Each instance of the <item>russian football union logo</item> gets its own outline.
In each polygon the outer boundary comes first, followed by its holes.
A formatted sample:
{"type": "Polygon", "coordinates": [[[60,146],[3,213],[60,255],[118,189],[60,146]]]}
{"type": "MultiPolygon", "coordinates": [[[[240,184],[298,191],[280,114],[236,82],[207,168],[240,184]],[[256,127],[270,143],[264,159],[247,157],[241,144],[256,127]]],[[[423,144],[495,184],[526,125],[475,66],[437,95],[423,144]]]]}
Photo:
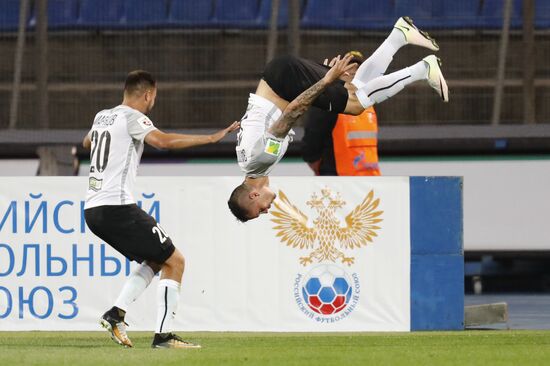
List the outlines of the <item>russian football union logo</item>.
{"type": "Polygon", "coordinates": [[[324,263],[315,266],[304,275],[298,273],[294,282],[294,298],[298,306],[299,310],[309,318],[320,323],[333,323],[346,318],[353,312],[359,302],[360,290],[359,279],[357,273],[352,273],[351,276],[343,268],[338,265],[330,263],[324,263]]]}
{"type": "Polygon", "coordinates": [[[340,221],[335,215],[336,210],[344,207],[345,203],[338,193],[333,195],[329,188],[321,189],[321,197],[314,193],[307,204],[318,213],[319,217],[312,221],[313,226],[308,226],[308,217],[280,191],[274,209],[270,213],[275,217],[271,220],[277,224],[274,228],[283,243],[292,248],[308,250],[309,254],[298,261],[305,267],[319,262],[304,275],[299,273],[294,282],[294,297],[300,310],[310,318],[321,322],[342,320],[353,311],[359,300],[359,276],[355,272],[350,276],[341,266],[351,267],[355,262],[355,257],[347,255],[346,251],[358,249],[374,241],[380,229],[379,223],[383,221],[381,217],[384,211],[378,209],[380,202],[380,198],[376,198],[372,189],[360,204],[353,209],[345,218],[345,226],[342,226],[340,221]]]}
{"type": "Polygon", "coordinates": [[[346,308],[352,298],[353,290],[353,283],[350,278],[344,270],[332,264],[324,264],[314,267],[310,272],[305,275],[301,287],[303,299],[310,309],[319,314],[330,315],[338,313],[346,308]]]}

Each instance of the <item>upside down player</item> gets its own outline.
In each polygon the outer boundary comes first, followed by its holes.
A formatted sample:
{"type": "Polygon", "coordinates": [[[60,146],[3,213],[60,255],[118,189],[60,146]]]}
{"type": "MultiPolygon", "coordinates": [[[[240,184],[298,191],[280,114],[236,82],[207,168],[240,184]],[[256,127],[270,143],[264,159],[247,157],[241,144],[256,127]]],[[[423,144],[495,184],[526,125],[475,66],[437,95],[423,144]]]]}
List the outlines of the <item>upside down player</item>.
{"type": "Polygon", "coordinates": [[[247,111],[241,120],[241,125],[236,150],[238,163],[245,176],[244,182],[235,188],[230,197],[228,203],[230,210],[239,221],[244,222],[258,217],[263,213],[267,213],[276,195],[269,187],[268,174],[283,156],[294,133],[291,129],[296,120],[312,105],[325,110],[345,114],[358,115],[367,108],[391,97],[413,82],[424,80],[439,94],[443,101],[448,102],[448,88],[441,71],[439,58],[431,54],[412,66],[384,75],[396,52],[402,47],[408,44],[422,46],[434,51],[440,49],[435,42],[428,34],[417,29],[409,17],[402,17],[397,20],[391,33],[372,55],[357,68],[348,68],[351,55],[338,61],[332,69],[312,61],[288,56],[274,59],[267,65],[254,95],[250,94],[247,111]]]}
{"type": "Polygon", "coordinates": [[[126,80],[122,105],[101,111],[94,118],[93,126],[83,141],[84,148],[91,149],[89,183],[85,205],[85,220],[91,231],[127,258],[139,262],[140,266],[130,275],[112,308],[101,317],[100,324],[109,331],[113,340],[117,343],[127,347],[134,346],[126,334],[125,314],[129,307],[143,292],[150,283],[156,273],[161,272],[157,295],[157,319],[152,348],[200,348],[200,346],[183,340],[172,332],[172,325],[179,299],[179,294],[184,267],[184,256],[173,244],[171,239],[155,220],[136,205],[132,193],[138,167],[145,143],[161,149],[179,149],[217,142],[240,126],[236,121],[228,127],[211,135],[186,135],[174,133],[165,133],[157,129],[146,115],[154,106],[157,92],[156,81],[148,72],[138,70],[129,73],[126,80]]]}

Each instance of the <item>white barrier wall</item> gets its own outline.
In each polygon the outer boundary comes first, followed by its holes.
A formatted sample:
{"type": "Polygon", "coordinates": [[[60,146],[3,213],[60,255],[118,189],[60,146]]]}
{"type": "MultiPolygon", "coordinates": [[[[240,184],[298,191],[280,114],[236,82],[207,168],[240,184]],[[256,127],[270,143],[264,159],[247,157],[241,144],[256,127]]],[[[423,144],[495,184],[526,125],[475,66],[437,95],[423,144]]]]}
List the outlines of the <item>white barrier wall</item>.
{"type": "MultiPolygon", "coordinates": [[[[142,177],[137,180],[136,196],[143,208],[157,218],[187,259],[180,305],[175,328],[189,330],[262,331],[408,331],[411,327],[410,272],[409,179],[405,177],[361,178],[309,178],[273,177],[271,185],[288,197],[289,203],[272,209],[271,213],[246,224],[237,223],[228,210],[226,201],[234,186],[242,182],[240,177],[194,177],[178,178],[142,177]],[[298,231],[291,229],[283,214],[292,204],[303,212],[315,239],[305,245],[295,242],[285,245],[281,238],[301,236],[298,231]],[[362,231],[372,239],[368,245],[351,229],[349,244],[342,246],[345,227],[356,218],[363,223],[362,231]]],[[[124,259],[85,228],[82,215],[82,202],[88,181],[82,177],[18,177],[0,178],[0,330],[96,330],[98,317],[112,305],[130,269],[124,259]]],[[[156,279],[143,296],[128,310],[127,321],[133,330],[152,330],[155,322],[156,279]]]]}
{"type": "Polygon", "coordinates": [[[550,230],[548,210],[550,206],[550,158],[531,158],[500,160],[495,159],[430,161],[397,161],[384,163],[382,171],[385,176],[399,175],[463,176],[464,182],[464,250],[469,251],[550,251],[550,230]]]}
{"type": "MultiPolygon", "coordinates": [[[[547,211],[550,204],[550,157],[546,156],[504,156],[499,159],[490,157],[441,159],[437,157],[423,159],[389,160],[382,160],[381,168],[383,176],[464,176],[464,250],[469,251],[534,251],[541,250],[550,251],[550,228],[547,211]]],[[[188,162],[143,164],[140,167],[140,175],[153,176],[171,175],[180,176],[209,175],[241,175],[238,167],[232,159],[217,161],[211,164],[199,159],[188,162]]],[[[304,162],[289,159],[285,159],[276,167],[273,176],[311,176],[311,171],[304,162]]],[[[0,160],[0,174],[25,175],[35,175],[38,164],[27,161],[23,162],[0,160]]],[[[84,164],[81,168],[82,175],[88,173],[84,164]]]]}

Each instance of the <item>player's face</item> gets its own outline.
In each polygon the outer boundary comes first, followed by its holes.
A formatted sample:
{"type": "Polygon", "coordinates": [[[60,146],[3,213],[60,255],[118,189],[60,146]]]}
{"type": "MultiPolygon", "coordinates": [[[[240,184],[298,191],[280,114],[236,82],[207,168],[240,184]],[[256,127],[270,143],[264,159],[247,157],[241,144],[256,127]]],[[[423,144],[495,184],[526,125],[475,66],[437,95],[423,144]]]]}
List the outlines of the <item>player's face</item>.
{"type": "Polygon", "coordinates": [[[258,192],[259,194],[252,204],[249,211],[250,219],[258,218],[261,214],[267,214],[270,208],[272,203],[275,199],[276,195],[268,186],[261,188],[258,192]]]}

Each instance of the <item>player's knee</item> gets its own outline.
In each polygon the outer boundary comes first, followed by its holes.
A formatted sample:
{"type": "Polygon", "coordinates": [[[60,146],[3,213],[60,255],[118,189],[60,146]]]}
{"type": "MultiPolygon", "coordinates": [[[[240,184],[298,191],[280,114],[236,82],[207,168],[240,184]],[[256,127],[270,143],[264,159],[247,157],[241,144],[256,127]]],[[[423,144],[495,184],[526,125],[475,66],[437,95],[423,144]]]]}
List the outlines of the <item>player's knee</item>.
{"type": "Polygon", "coordinates": [[[180,271],[183,273],[184,268],[185,264],[185,259],[182,253],[181,253],[177,248],[164,264],[165,266],[169,266],[172,270],[176,271],[180,271]]]}
{"type": "Polygon", "coordinates": [[[346,108],[345,113],[348,114],[356,116],[361,114],[364,110],[364,109],[360,103],[351,103],[353,104],[348,104],[348,106],[346,108]]]}
{"type": "Polygon", "coordinates": [[[348,98],[348,101],[346,105],[344,113],[346,114],[353,115],[360,115],[364,110],[365,109],[355,94],[350,94],[348,98]]]}
{"type": "Polygon", "coordinates": [[[155,262],[148,260],[144,262],[141,264],[149,266],[155,275],[156,274],[161,270],[162,267],[163,266],[155,262]]]}
{"type": "Polygon", "coordinates": [[[175,261],[176,265],[183,271],[183,270],[185,266],[185,259],[183,255],[180,251],[176,249],[174,253],[176,254],[175,261]]]}

